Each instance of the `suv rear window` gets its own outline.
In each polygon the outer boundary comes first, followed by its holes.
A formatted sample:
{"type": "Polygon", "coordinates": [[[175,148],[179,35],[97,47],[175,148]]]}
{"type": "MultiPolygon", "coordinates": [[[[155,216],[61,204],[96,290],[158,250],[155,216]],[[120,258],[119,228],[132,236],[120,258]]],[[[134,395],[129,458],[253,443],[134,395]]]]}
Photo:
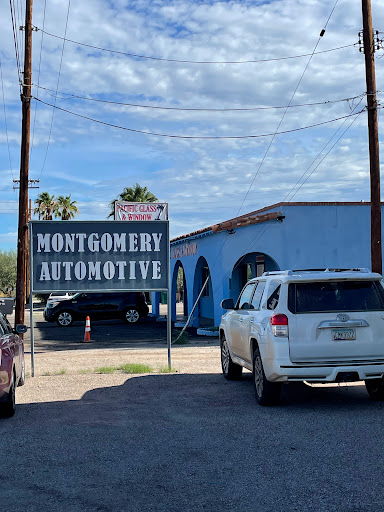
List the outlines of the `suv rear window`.
{"type": "Polygon", "coordinates": [[[337,282],[332,281],[322,282],[294,283],[289,284],[288,293],[288,309],[293,313],[328,312],[335,311],[371,311],[384,310],[384,290],[380,282],[377,281],[349,280],[337,282]]]}

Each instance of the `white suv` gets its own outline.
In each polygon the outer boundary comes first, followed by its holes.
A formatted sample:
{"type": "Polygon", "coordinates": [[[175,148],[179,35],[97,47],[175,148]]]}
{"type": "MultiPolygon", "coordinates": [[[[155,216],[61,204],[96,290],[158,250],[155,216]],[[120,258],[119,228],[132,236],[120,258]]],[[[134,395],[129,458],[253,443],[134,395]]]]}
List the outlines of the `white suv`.
{"type": "Polygon", "coordinates": [[[282,383],[294,381],[321,382],[350,382],[364,380],[368,393],[373,400],[384,400],[384,290],[381,275],[370,272],[366,269],[327,269],[323,270],[278,271],[266,272],[260,277],[250,280],[243,289],[235,306],[233,299],[224,299],[220,305],[227,311],[222,317],[220,328],[221,360],[224,377],[230,380],[240,379],[243,367],[252,371],[256,398],[260,405],[273,405],[279,402],[282,383]]]}

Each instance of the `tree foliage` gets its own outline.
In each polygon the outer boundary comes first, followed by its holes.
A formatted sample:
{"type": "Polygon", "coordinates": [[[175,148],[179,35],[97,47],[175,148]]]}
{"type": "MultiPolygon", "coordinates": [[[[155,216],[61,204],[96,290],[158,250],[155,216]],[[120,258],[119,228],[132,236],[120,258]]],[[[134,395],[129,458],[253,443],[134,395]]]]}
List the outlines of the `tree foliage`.
{"type": "Polygon", "coordinates": [[[71,201],[71,195],[67,196],[59,196],[56,202],[55,217],[59,217],[63,220],[69,220],[75,217],[75,215],[79,213],[79,210],[76,204],[76,201],[71,201]]]}
{"type": "Polygon", "coordinates": [[[38,215],[39,220],[52,220],[53,216],[61,218],[61,220],[68,220],[74,217],[79,211],[75,201],[71,201],[71,196],[59,196],[56,200],[54,195],[51,196],[48,192],[41,192],[35,201],[34,213],[38,215]]]}
{"type": "Polygon", "coordinates": [[[11,293],[15,290],[16,286],[17,268],[17,255],[16,250],[12,250],[6,251],[0,250],[0,290],[5,294],[11,293]]]}
{"type": "Polygon", "coordinates": [[[110,202],[111,211],[108,217],[114,217],[115,201],[139,202],[157,202],[158,198],[151,192],[149,191],[147,187],[142,187],[137,183],[132,187],[125,187],[115,200],[110,202]]]}
{"type": "Polygon", "coordinates": [[[38,215],[39,220],[52,220],[55,212],[56,204],[54,199],[55,195],[49,196],[51,195],[47,192],[40,193],[35,201],[34,213],[38,215]]]}

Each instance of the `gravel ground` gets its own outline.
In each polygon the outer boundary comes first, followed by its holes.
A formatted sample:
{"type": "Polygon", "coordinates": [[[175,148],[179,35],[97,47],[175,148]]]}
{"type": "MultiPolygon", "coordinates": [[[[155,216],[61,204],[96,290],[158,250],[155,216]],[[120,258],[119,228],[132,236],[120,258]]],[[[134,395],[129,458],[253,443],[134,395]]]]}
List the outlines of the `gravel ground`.
{"type": "MultiPolygon", "coordinates": [[[[86,391],[107,386],[121,385],[132,376],[117,372],[113,374],[99,374],[94,371],[101,367],[113,367],[120,366],[126,363],[136,363],[151,366],[155,372],[168,368],[168,355],[167,348],[137,349],[133,348],[121,349],[78,349],[74,351],[44,352],[35,354],[35,377],[29,377],[25,386],[17,388],[17,403],[24,403],[80,399],[86,391]]],[[[191,374],[210,373],[221,373],[219,346],[207,346],[203,347],[171,347],[172,369],[175,373],[191,374]]],[[[26,354],[26,364],[27,376],[31,371],[31,364],[29,354],[26,354]]]]}
{"type": "MultiPolygon", "coordinates": [[[[363,386],[310,387],[300,384],[291,384],[284,388],[282,406],[265,408],[256,405],[249,371],[240,382],[228,382],[221,376],[219,347],[207,345],[172,347],[172,366],[177,372],[170,374],[155,373],[138,375],[85,373],[101,366],[116,366],[126,363],[148,364],[157,370],[167,365],[167,347],[154,345],[151,349],[130,347],[101,349],[91,346],[62,351],[36,350],[36,377],[28,378],[25,386],[17,389],[17,412],[13,418],[0,420],[0,450],[3,470],[0,481],[1,508],[15,512],[194,512],[307,512],[381,512],[384,508],[384,488],[382,484],[384,433],[382,426],[384,404],[371,402],[363,386]]],[[[27,353],[27,371],[30,364],[27,353]]]]}

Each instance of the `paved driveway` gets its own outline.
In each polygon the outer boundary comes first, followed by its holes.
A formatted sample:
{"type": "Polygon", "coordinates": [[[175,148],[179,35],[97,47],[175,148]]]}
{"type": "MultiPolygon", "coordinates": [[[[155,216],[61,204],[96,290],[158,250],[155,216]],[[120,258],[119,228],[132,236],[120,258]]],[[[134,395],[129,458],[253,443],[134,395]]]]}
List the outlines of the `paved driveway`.
{"type": "Polygon", "coordinates": [[[14,418],[0,421],[1,484],[1,510],[38,512],[73,511],[213,511],[304,512],[309,511],[340,512],[380,512],[384,509],[383,462],[384,433],[383,422],[384,405],[370,402],[363,386],[315,388],[292,384],[285,389],[283,406],[264,409],[256,405],[248,372],[241,382],[227,382],[220,376],[218,347],[182,347],[174,351],[180,374],[136,376],[129,378],[123,375],[64,375],[29,379],[23,389],[19,388],[17,413],[14,418]]]}

